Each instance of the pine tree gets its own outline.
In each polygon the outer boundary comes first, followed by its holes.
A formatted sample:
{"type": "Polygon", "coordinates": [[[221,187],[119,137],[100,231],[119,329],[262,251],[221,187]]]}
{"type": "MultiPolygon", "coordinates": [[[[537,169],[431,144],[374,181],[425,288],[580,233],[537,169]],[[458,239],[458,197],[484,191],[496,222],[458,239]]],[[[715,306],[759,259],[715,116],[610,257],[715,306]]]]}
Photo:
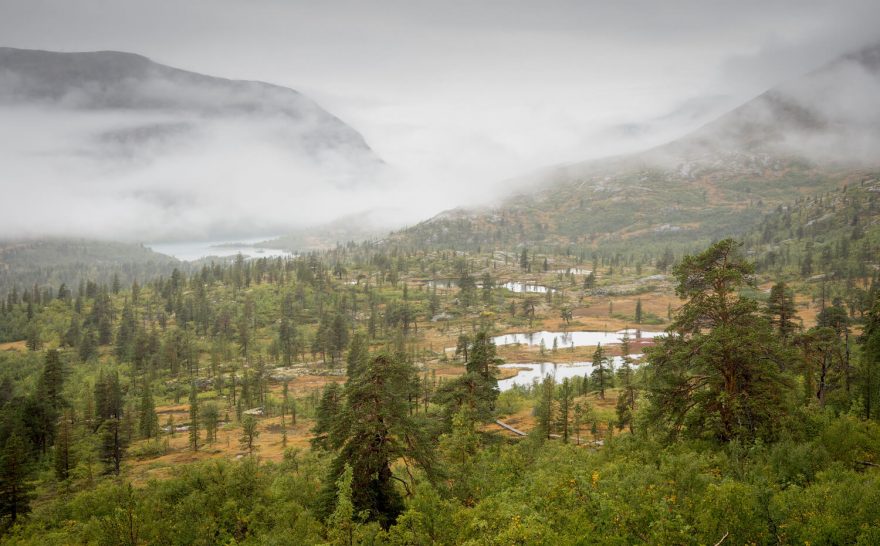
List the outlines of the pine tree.
{"type": "Polygon", "coordinates": [[[464,335],[462,352],[466,355],[465,374],[445,383],[437,389],[433,399],[443,408],[444,422],[447,430],[451,425],[452,417],[463,408],[467,408],[469,416],[480,422],[491,421],[498,395],[497,377],[497,365],[500,361],[496,356],[496,346],[486,331],[477,332],[472,342],[464,335]]]}
{"type": "Polygon", "coordinates": [[[558,412],[556,427],[560,434],[564,443],[568,443],[571,431],[571,424],[573,416],[573,406],[575,394],[574,389],[569,378],[565,377],[559,387],[557,392],[558,412]]]}
{"type": "Polygon", "coordinates": [[[83,336],[79,348],[79,357],[81,361],[86,362],[97,358],[98,352],[98,346],[96,334],[93,329],[88,329],[83,336]]]}
{"type": "Polygon", "coordinates": [[[798,329],[797,316],[793,294],[783,281],[772,285],[767,303],[767,307],[766,311],[771,323],[777,330],[783,340],[789,340],[798,329]]]}
{"type": "Polygon", "coordinates": [[[332,544],[350,546],[355,544],[354,534],[357,527],[352,499],[352,492],[353,470],[349,464],[345,464],[343,471],[336,482],[336,501],[334,511],[327,520],[328,536],[332,544]]]}
{"type": "Polygon", "coordinates": [[[363,333],[359,332],[353,336],[349,349],[346,361],[346,374],[349,379],[356,377],[360,370],[365,366],[369,356],[369,345],[366,337],[363,333]]]}
{"type": "MultiPolygon", "coordinates": [[[[282,415],[286,414],[288,411],[292,411],[295,416],[295,409],[291,409],[291,400],[289,394],[289,385],[287,381],[284,381],[282,389],[282,415]]],[[[292,425],[295,425],[295,417],[294,417],[292,425]]]]}
{"type": "Polygon", "coordinates": [[[616,406],[617,420],[617,424],[620,429],[627,425],[632,434],[634,427],[634,416],[637,393],[634,374],[631,365],[631,359],[628,355],[623,357],[620,369],[618,371],[618,382],[621,389],[618,397],[616,406]]]}
{"type": "Polygon", "coordinates": [[[859,365],[859,379],[864,415],[867,419],[880,419],[880,294],[875,299],[870,311],[860,340],[862,345],[861,357],[859,365]]]}
{"type": "Polygon", "coordinates": [[[134,345],[134,340],[137,333],[137,325],[131,305],[126,298],[122,311],[122,319],[119,323],[119,329],[116,333],[116,358],[121,362],[128,362],[131,358],[134,345]]]}
{"type": "Polygon", "coordinates": [[[260,434],[256,418],[252,415],[247,414],[242,417],[241,422],[242,431],[238,441],[241,449],[247,450],[249,455],[253,455],[253,453],[257,447],[255,444],[256,440],[260,434]]]}
{"type": "Polygon", "coordinates": [[[297,332],[295,327],[287,317],[283,317],[279,326],[279,334],[278,339],[281,350],[283,361],[285,366],[291,366],[296,357],[298,349],[297,332]]]}
{"type": "Polygon", "coordinates": [[[65,415],[61,420],[58,427],[54,449],[54,464],[55,474],[58,481],[64,481],[69,478],[71,469],[74,465],[72,458],[72,433],[69,415],[65,415]]]}
{"type": "Polygon", "coordinates": [[[206,433],[206,443],[210,444],[216,442],[217,438],[217,432],[219,425],[219,410],[216,404],[208,403],[202,409],[202,421],[204,425],[206,433]]]}
{"type": "Polygon", "coordinates": [[[346,463],[352,467],[352,502],[356,513],[366,512],[366,519],[376,521],[387,530],[404,508],[402,499],[394,484],[391,466],[395,461],[402,460],[404,464],[416,463],[431,480],[434,476],[433,451],[427,442],[422,429],[411,416],[410,393],[417,393],[413,379],[418,377],[411,364],[395,355],[381,353],[372,357],[365,368],[356,379],[346,384],[344,415],[348,424],[338,453],[331,464],[331,469],[322,494],[323,513],[329,517],[336,505],[336,483],[344,473],[346,463]]]}
{"type": "Polygon", "coordinates": [[[556,422],[555,387],[555,380],[549,375],[544,378],[539,387],[539,398],[534,411],[537,422],[535,431],[539,438],[545,439],[549,438],[554,431],[554,426],[556,422]]]}
{"type": "Polygon", "coordinates": [[[189,416],[190,420],[189,429],[189,445],[191,450],[198,451],[199,447],[199,435],[200,425],[199,414],[198,391],[194,382],[191,385],[189,397],[189,416]]]}
{"type": "Polygon", "coordinates": [[[159,418],[156,414],[156,405],[153,399],[153,392],[148,382],[144,387],[141,396],[140,407],[138,410],[138,428],[141,438],[154,438],[159,435],[159,418]]]}
{"type": "Polygon", "coordinates": [[[580,435],[582,427],[587,423],[591,422],[593,418],[592,406],[586,400],[575,404],[573,412],[573,422],[572,431],[576,438],[577,445],[580,445],[581,440],[580,435]]]}
{"type": "Polygon", "coordinates": [[[126,434],[122,427],[123,409],[123,403],[119,377],[116,372],[106,374],[101,371],[95,385],[95,406],[100,442],[100,457],[105,466],[106,472],[119,474],[122,460],[127,446],[126,434]]]}
{"type": "Polygon", "coordinates": [[[45,353],[44,369],[40,380],[39,389],[40,395],[44,397],[50,404],[53,408],[60,408],[63,404],[62,392],[64,380],[64,372],[60,354],[56,349],[51,349],[45,353]]]}
{"type": "Polygon", "coordinates": [[[62,338],[62,348],[64,346],[73,348],[79,346],[82,337],[80,321],[77,314],[73,314],[71,317],[70,323],[62,338]]]}
{"type": "MultiPolygon", "coordinates": [[[[798,338],[798,343],[801,348],[804,367],[804,386],[807,400],[818,401],[819,406],[825,408],[829,394],[841,391],[847,384],[847,376],[845,368],[845,347],[833,328],[825,326],[818,326],[809,330],[798,338]]],[[[849,407],[849,400],[844,400],[841,406],[849,407]]]]}
{"type": "Polygon", "coordinates": [[[590,290],[594,288],[596,279],[595,275],[592,271],[584,278],[583,288],[586,290],[590,290]]]}
{"type": "Polygon", "coordinates": [[[122,461],[127,445],[125,441],[125,435],[122,429],[121,420],[116,418],[104,420],[99,429],[100,445],[100,458],[105,465],[105,472],[119,475],[122,461]]]}
{"type": "Polygon", "coordinates": [[[30,351],[35,352],[42,348],[42,341],[40,329],[35,320],[30,320],[26,328],[26,346],[30,351]]]}
{"type": "Polygon", "coordinates": [[[315,424],[312,430],[314,436],[311,440],[312,447],[328,450],[334,450],[339,448],[343,440],[345,421],[342,415],[344,401],[342,388],[337,383],[333,382],[325,385],[320,401],[315,413],[315,424]]]}
{"type": "Polygon", "coordinates": [[[680,308],[667,336],[660,338],[655,346],[646,351],[649,364],[648,421],[674,436],[682,432],[695,436],[706,436],[725,441],[741,438],[772,437],[782,416],[786,413],[791,383],[783,372],[789,365],[790,356],[783,349],[769,322],[763,319],[755,301],[740,295],[740,290],[752,283],[753,266],[741,256],[739,243],[727,238],[698,255],[685,257],[673,270],[678,282],[676,293],[687,302],[680,308]]]}
{"type": "Polygon", "coordinates": [[[15,522],[17,518],[29,512],[32,486],[29,482],[30,468],[27,445],[24,439],[17,431],[13,431],[7,438],[0,456],[0,516],[9,518],[10,522],[15,522]]]}
{"type": "Polygon", "coordinates": [[[599,393],[599,397],[604,400],[606,389],[611,387],[613,374],[609,364],[609,360],[606,356],[601,344],[598,344],[593,356],[592,365],[593,369],[591,373],[591,383],[594,389],[599,393]]]}

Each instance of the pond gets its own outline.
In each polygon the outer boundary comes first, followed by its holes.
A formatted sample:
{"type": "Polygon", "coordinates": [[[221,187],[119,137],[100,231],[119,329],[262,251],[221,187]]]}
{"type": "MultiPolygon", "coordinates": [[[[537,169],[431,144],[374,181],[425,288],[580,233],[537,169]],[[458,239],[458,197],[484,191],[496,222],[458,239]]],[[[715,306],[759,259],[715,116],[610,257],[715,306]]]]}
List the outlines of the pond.
{"type": "Polygon", "coordinates": [[[573,268],[559,269],[554,271],[555,273],[562,274],[569,274],[579,276],[587,276],[593,272],[589,269],[575,267],[571,267],[573,268]]]}
{"type": "Polygon", "coordinates": [[[430,288],[435,288],[450,289],[458,286],[458,279],[439,279],[427,281],[426,285],[430,288]]]}
{"type": "MultiPolygon", "coordinates": [[[[592,362],[576,362],[572,363],[534,363],[512,364],[502,364],[498,368],[517,369],[521,370],[516,376],[498,381],[499,391],[509,390],[515,386],[530,386],[536,381],[542,381],[545,376],[552,376],[557,383],[566,378],[583,377],[593,372],[592,362]]],[[[616,369],[622,362],[622,357],[617,356],[612,358],[612,367],[616,369]]],[[[629,355],[634,360],[638,361],[643,355],[639,354],[629,355]]]]}
{"type": "Polygon", "coordinates": [[[599,344],[618,344],[622,342],[624,335],[628,336],[631,342],[641,339],[650,339],[665,334],[661,332],[641,331],[634,329],[628,329],[615,332],[583,331],[562,332],[556,331],[542,331],[530,333],[514,333],[494,337],[493,342],[498,346],[520,344],[534,346],[540,346],[543,340],[545,348],[551,349],[555,339],[559,348],[577,347],[584,346],[595,346],[599,344]]]}
{"type": "Polygon", "coordinates": [[[548,292],[555,292],[555,289],[549,288],[545,286],[518,282],[508,282],[501,285],[501,287],[516,293],[537,293],[544,294],[548,292]]]}
{"type": "MultiPolygon", "coordinates": [[[[549,291],[554,292],[557,290],[536,284],[517,282],[510,281],[499,285],[498,286],[516,293],[528,293],[545,294],[549,291]]],[[[432,288],[448,289],[457,288],[460,280],[449,278],[443,279],[430,280],[425,283],[427,287],[432,288]]],[[[475,283],[478,288],[482,288],[482,283],[475,283]]]]}

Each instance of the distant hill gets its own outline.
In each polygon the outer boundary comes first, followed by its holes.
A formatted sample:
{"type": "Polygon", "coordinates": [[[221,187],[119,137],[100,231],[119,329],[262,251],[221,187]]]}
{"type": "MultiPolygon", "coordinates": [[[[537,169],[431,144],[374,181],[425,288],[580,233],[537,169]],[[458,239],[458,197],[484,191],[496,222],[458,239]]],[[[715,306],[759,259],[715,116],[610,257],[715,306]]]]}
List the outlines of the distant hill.
{"type": "Polygon", "coordinates": [[[116,274],[121,282],[127,284],[136,279],[142,282],[171,271],[180,264],[176,259],[153,251],[139,244],[135,244],[77,239],[41,239],[39,240],[0,241],[0,294],[4,294],[16,287],[19,291],[30,289],[35,283],[42,288],[48,286],[57,289],[63,282],[72,288],[81,280],[90,280],[100,283],[110,283],[116,274]]]}
{"type": "Polygon", "coordinates": [[[302,94],[292,89],[263,82],[233,80],[209,76],[165,66],[140,55],[114,51],[84,52],[61,52],[0,48],[0,104],[50,106],[93,114],[97,128],[91,145],[121,153],[132,153],[139,147],[156,145],[165,146],[197,136],[200,130],[215,120],[264,121],[281,121],[277,137],[294,153],[301,153],[319,159],[328,155],[366,164],[380,161],[358,132],[302,94]],[[153,115],[122,127],[101,129],[101,115],[133,112],[153,115]]]}
{"type": "Polygon", "coordinates": [[[860,182],[880,161],[880,45],[838,59],[802,77],[776,87],[679,140],[636,154],[556,167],[515,182],[516,187],[530,186],[530,190],[512,196],[493,209],[456,209],[394,234],[391,239],[405,244],[459,247],[527,245],[594,247],[598,245],[643,243],[668,244],[692,244],[746,231],[777,206],[808,195],[860,182]]]}

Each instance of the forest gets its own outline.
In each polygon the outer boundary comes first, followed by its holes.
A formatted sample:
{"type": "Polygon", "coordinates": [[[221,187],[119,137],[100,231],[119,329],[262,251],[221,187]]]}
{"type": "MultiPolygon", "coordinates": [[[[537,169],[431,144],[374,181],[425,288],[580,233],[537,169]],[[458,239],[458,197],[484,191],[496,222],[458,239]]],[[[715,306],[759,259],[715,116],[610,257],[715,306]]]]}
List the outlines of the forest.
{"type": "Polygon", "coordinates": [[[800,199],[775,211],[742,236],[683,249],[681,245],[645,245],[439,249],[399,240],[353,244],[287,258],[236,259],[178,267],[132,280],[106,267],[99,282],[87,277],[53,286],[45,275],[7,291],[0,305],[0,519],[4,544],[776,544],[877,544],[880,540],[880,283],[875,259],[880,253],[876,183],[870,182],[800,199]],[[503,333],[557,331],[551,342],[505,342],[503,333]],[[607,343],[574,343],[577,332],[619,333],[607,343]],[[535,361],[548,366],[531,381],[516,380],[535,361]]]}

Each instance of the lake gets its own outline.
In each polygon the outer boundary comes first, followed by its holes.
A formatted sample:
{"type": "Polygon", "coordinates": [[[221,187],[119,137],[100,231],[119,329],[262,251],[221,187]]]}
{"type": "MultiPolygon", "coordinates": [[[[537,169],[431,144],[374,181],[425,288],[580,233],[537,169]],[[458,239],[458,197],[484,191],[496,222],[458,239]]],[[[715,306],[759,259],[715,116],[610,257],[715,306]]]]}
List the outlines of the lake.
{"type": "Polygon", "coordinates": [[[182,242],[150,243],[144,245],[155,251],[185,261],[193,261],[208,257],[231,257],[240,253],[249,259],[283,257],[291,256],[291,253],[283,249],[259,248],[252,245],[268,240],[265,236],[260,238],[231,241],[186,241],[182,242]]]}

